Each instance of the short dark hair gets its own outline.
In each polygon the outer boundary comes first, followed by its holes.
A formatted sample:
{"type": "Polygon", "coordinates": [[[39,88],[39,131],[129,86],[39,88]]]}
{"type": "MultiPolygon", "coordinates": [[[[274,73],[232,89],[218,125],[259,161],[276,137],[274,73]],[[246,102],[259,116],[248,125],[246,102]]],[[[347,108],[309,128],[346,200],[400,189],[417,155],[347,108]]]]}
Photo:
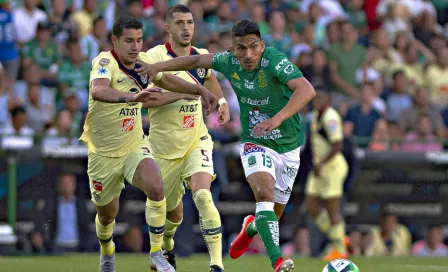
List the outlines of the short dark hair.
{"type": "Polygon", "coordinates": [[[123,34],[123,30],[126,29],[143,29],[143,25],[142,22],[135,18],[131,16],[126,15],[118,18],[115,22],[113,27],[112,34],[116,36],[118,38],[123,34]]]}
{"type": "Polygon", "coordinates": [[[242,37],[253,34],[260,38],[261,38],[260,28],[259,25],[255,22],[251,20],[247,19],[242,19],[235,23],[232,27],[231,31],[232,33],[232,37],[242,37]]]}
{"type": "Polygon", "coordinates": [[[93,26],[94,26],[99,22],[104,20],[104,17],[101,15],[97,16],[93,21],[92,27],[93,26]]]}
{"type": "Polygon", "coordinates": [[[392,79],[394,80],[399,76],[404,75],[405,77],[405,72],[402,70],[399,70],[395,71],[392,75],[392,79]]]}
{"type": "Polygon", "coordinates": [[[26,111],[25,107],[21,105],[19,105],[15,106],[15,107],[11,109],[10,113],[12,117],[14,117],[21,113],[24,114],[26,113],[26,111]]]}
{"type": "Polygon", "coordinates": [[[173,18],[173,14],[177,12],[182,13],[191,13],[191,12],[188,6],[181,4],[176,4],[176,5],[169,7],[166,12],[166,18],[165,18],[167,22],[171,21],[173,18]]]}

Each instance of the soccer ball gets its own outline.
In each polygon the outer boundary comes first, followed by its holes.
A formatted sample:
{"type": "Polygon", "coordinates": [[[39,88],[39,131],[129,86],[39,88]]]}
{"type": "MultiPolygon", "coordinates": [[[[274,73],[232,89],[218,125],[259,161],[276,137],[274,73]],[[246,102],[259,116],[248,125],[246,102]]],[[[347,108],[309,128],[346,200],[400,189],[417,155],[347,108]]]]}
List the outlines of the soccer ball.
{"type": "Polygon", "coordinates": [[[336,259],[327,264],[324,268],[322,272],[358,272],[360,271],[358,267],[352,262],[350,260],[344,259],[336,259]]]}

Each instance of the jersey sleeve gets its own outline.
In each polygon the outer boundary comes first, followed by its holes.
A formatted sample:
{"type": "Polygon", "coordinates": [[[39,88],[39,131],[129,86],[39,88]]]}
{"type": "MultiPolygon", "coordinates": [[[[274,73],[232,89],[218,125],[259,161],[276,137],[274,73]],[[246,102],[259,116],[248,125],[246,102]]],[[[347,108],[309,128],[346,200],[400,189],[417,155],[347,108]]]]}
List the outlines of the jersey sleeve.
{"type": "Polygon", "coordinates": [[[336,111],[331,111],[324,119],[324,125],[323,123],[326,132],[327,132],[329,142],[334,143],[339,142],[343,140],[343,133],[342,122],[341,118],[336,111]]]}
{"type": "Polygon", "coordinates": [[[102,79],[106,78],[107,79],[112,80],[113,68],[113,64],[111,63],[112,59],[112,56],[99,56],[93,60],[92,65],[92,69],[90,73],[90,78],[91,80],[98,79],[102,79]]]}
{"type": "MultiPolygon", "coordinates": [[[[159,57],[157,52],[154,50],[153,49],[152,53],[150,49],[147,53],[140,53],[139,57],[141,58],[143,62],[145,62],[149,64],[153,64],[162,61],[159,57]]],[[[159,72],[154,79],[155,80],[160,80],[162,77],[163,73],[161,72],[159,72]]]]}
{"type": "Polygon", "coordinates": [[[288,81],[292,79],[304,77],[302,73],[297,66],[292,63],[284,54],[274,49],[270,49],[274,52],[270,54],[269,59],[269,69],[272,74],[283,84],[287,84],[288,81]]]}
{"type": "Polygon", "coordinates": [[[222,52],[218,53],[215,53],[212,60],[212,68],[217,71],[223,73],[226,69],[228,67],[229,59],[230,52],[222,52]]]}

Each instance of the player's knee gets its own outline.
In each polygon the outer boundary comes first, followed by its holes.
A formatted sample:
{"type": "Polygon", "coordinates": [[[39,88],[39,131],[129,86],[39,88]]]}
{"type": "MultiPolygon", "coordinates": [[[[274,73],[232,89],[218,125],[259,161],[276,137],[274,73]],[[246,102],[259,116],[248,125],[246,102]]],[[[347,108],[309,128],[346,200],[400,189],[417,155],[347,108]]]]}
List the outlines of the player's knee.
{"type": "Polygon", "coordinates": [[[142,190],[148,198],[154,201],[159,201],[163,199],[164,198],[163,187],[162,182],[147,181],[143,187],[142,190]]]}
{"type": "Polygon", "coordinates": [[[318,216],[320,212],[321,207],[319,205],[315,205],[309,202],[307,202],[306,205],[306,210],[309,215],[314,218],[318,217],[318,216]]]}
{"type": "Polygon", "coordinates": [[[109,225],[115,220],[116,214],[115,214],[109,213],[111,214],[98,214],[98,219],[100,223],[104,226],[108,226],[109,225]]]}
{"type": "Polygon", "coordinates": [[[334,212],[329,212],[329,216],[331,224],[334,225],[340,222],[343,218],[342,217],[342,213],[341,215],[340,211],[332,211],[334,212]]]}
{"type": "Polygon", "coordinates": [[[265,188],[260,187],[253,190],[254,192],[255,198],[257,202],[273,202],[273,192],[272,192],[265,188]]]}
{"type": "Polygon", "coordinates": [[[167,212],[167,220],[172,221],[170,222],[176,223],[181,222],[183,218],[183,212],[182,210],[178,211],[176,210],[171,211],[167,212]]]}

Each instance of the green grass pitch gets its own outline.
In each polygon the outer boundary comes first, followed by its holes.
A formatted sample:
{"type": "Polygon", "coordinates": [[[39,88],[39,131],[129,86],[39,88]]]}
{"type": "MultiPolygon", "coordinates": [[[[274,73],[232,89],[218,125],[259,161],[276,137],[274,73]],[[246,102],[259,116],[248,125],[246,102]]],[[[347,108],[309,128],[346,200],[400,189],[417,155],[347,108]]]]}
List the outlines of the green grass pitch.
{"type": "MultiPolygon", "coordinates": [[[[96,254],[77,254],[75,255],[51,256],[22,256],[18,257],[0,256],[0,272],[85,272],[98,271],[99,256],[96,254]]],[[[361,272],[415,272],[448,271],[448,258],[354,258],[353,260],[358,266],[361,272]]],[[[244,256],[237,260],[225,258],[224,263],[226,272],[273,272],[266,256],[244,256]]],[[[149,257],[145,254],[117,254],[116,259],[116,272],[149,272],[149,257]]],[[[207,272],[209,263],[207,255],[195,255],[188,258],[178,258],[178,272],[207,272]]],[[[305,258],[295,258],[295,271],[300,272],[321,272],[326,263],[321,260],[305,258]]]]}

